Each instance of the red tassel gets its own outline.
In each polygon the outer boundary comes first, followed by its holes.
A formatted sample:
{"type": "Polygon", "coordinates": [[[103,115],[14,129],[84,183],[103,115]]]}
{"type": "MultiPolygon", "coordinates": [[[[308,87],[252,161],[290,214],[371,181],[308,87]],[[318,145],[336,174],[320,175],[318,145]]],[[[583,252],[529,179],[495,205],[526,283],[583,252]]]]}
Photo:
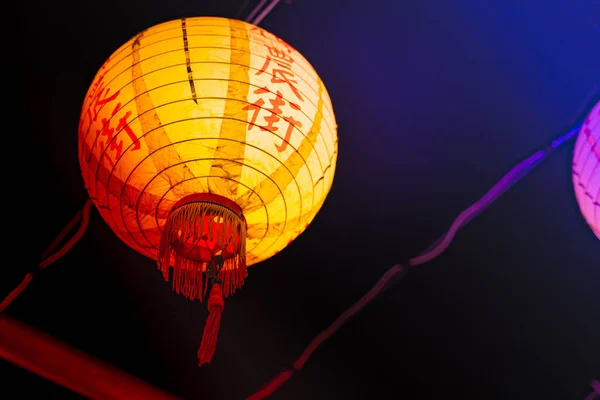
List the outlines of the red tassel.
{"type": "Polygon", "coordinates": [[[213,283],[208,302],[208,308],[210,313],[206,323],[200,346],[198,351],[199,367],[210,362],[215,352],[221,317],[221,313],[224,308],[224,303],[220,283],[213,283]]]}

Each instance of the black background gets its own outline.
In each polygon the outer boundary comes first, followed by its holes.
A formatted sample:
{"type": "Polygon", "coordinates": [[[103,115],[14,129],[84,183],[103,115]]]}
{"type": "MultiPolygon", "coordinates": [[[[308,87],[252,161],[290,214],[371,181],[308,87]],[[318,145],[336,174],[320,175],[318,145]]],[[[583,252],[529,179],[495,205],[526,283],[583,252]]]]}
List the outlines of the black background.
{"type": "MultiPolygon", "coordinates": [[[[330,92],[339,125],[339,156],[336,177],[328,199],[309,229],[277,256],[251,268],[245,288],[227,301],[216,356],[210,366],[197,368],[196,353],[207,313],[205,304],[191,302],[171,292],[152,262],[120,243],[94,209],[86,234],[67,256],[39,274],[6,313],[185,399],[241,399],[257,390],[282,369],[291,364],[313,338],[373,285],[387,268],[422,251],[448,228],[454,217],[491,187],[509,168],[567,128],[590,88],[600,82],[600,4],[596,1],[418,1],[298,0],[279,4],[260,25],[293,45],[313,64],[330,92]]],[[[459,398],[464,399],[582,399],[590,392],[589,381],[600,378],[600,244],[581,216],[573,193],[570,171],[572,142],[540,167],[462,231],[444,255],[416,269],[325,343],[298,374],[273,395],[273,399],[459,398]]],[[[0,291],[7,294],[38,261],[39,255],[87,200],[77,161],[77,126],[82,99],[98,68],[115,49],[141,30],[161,22],[186,16],[208,15],[245,18],[255,1],[240,12],[243,0],[204,0],[56,2],[14,2],[6,15],[5,89],[3,178],[4,246],[0,291]]],[[[0,378],[4,399],[29,398],[38,392],[64,399],[78,396],[2,360],[0,378]]]]}

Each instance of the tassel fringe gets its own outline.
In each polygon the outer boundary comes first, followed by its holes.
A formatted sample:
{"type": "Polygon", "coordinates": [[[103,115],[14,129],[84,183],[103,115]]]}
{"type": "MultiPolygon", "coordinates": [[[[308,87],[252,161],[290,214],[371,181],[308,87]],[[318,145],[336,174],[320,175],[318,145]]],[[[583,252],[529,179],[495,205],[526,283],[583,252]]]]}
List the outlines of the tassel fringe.
{"type": "Polygon", "coordinates": [[[234,253],[231,257],[226,258],[223,266],[218,276],[222,282],[221,288],[223,297],[227,297],[243,286],[247,274],[246,265],[246,227],[244,219],[229,208],[213,202],[203,201],[195,201],[183,205],[173,210],[169,215],[163,231],[157,259],[159,269],[162,273],[165,280],[168,282],[172,266],[172,284],[173,290],[191,300],[198,299],[202,301],[207,289],[206,262],[194,260],[175,250],[174,244],[183,242],[190,243],[199,243],[203,240],[215,241],[218,247],[234,253]],[[220,229],[214,227],[218,225],[220,229]]]}

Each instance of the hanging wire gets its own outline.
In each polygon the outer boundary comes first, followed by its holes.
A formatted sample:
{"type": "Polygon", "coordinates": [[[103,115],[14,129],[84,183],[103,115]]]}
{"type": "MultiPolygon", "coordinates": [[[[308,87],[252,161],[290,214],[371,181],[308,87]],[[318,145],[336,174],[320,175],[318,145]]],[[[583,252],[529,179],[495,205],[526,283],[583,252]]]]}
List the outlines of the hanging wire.
{"type": "Polygon", "coordinates": [[[250,3],[250,0],[244,0],[243,4],[241,6],[236,13],[235,16],[236,19],[240,19],[242,14],[250,3]]]}
{"type": "Polygon", "coordinates": [[[266,17],[279,2],[281,0],[273,0],[252,22],[252,24],[257,25],[266,17]]]}
{"type": "Polygon", "coordinates": [[[249,14],[244,21],[247,22],[252,23],[252,21],[254,18],[265,4],[266,4],[268,0],[260,0],[260,1],[249,14]]]}
{"type": "MultiPolygon", "coordinates": [[[[41,271],[62,257],[79,241],[85,232],[89,222],[90,209],[92,204],[91,199],[88,199],[81,210],[72,218],[42,255],[43,261],[38,264],[37,269],[41,271]],[[77,231],[60,250],[48,257],[48,256],[54,249],[67,235],[81,218],[81,223],[77,231]]],[[[0,312],[3,312],[19,294],[21,294],[31,281],[34,273],[33,271],[25,275],[21,282],[0,304],[0,312]]]]}
{"type": "MultiPolygon", "coordinates": [[[[534,154],[515,167],[499,182],[478,202],[480,209],[476,212],[465,215],[461,220],[463,221],[457,230],[463,227],[478,215],[502,194],[545,159],[554,150],[575,137],[579,131],[578,129],[573,129],[567,133],[552,141],[545,150],[549,152],[548,154],[543,154],[539,151],[534,154]],[[508,182],[508,186],[504,185],[505,181],[509,176],[514,179],[513,183],[508,182]],[[494,192],[494,197],[488,196],[494,192]]],[[[595,96],[600,93],[600,84],[596,84],[590,90],[579,108],[575,113],[569,125],[575,124],[586,115],[590,104],[595,96]]],[[[444,242],[448,232],[442,236],[420,255],[423,256],[439,246],[444,242]]],[[[463,212],[464,215],[474,205],[463,212]]]]}
{"type": "Polygon", "coordinates": [[[543,149],[536,152],[518,164],[513,168],[479,200],[458,215],[446,233],[423,253],[411,259],[404,265],[398,264],[388,269],[372,288],[357,302],[344,312],[326,329],[319,334],[308,346],[290,368],[283,371],[258,391],[250,396],[245,400],[258,400],[266,398],[290,378],[293,374],[301,369],[315,350],[353,316],[363,309],[370,302],[384,291],[393,277],[402,278],[413,267],[427,262],[437,257],[446,250],[459,230],[476,217],[514,185],[545,160],[558,149],[576,137],[582,125],[581,118],[583,112],[589,108],[590,101],[600,90],[600,84],[596,84],[590,91],[578,111],[574,119],[579,122],[565,134],[552,141],[543,149]]]}
{"type": "Polygon", "coordinates": [[[279,2],[281,0],[271,0],[270,4],[265,8],[263,9],[268,0],[261,0],[250,13],[246,18],[244,22],[248,22],[254,25],[258,25],[272,10],[279,2]],[[262,8],[262,12],[261,11],[262,8]]]}

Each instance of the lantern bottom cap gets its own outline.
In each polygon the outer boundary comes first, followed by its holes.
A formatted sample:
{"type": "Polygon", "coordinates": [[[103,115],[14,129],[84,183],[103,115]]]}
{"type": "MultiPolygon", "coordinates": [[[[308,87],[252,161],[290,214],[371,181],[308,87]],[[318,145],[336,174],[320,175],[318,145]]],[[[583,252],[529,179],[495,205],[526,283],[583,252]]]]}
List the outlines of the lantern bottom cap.
{"type": "Polygon", "coordinates": [[[206,267],[217,258],[223,260],[223,264],[216,277],[223,282],[223,292],[226,297],[243,285],[246,275],[246,224],[241,208],[234,202],[222,196],[209,193],[199,193],[187,196],[178,201],[171,210],[163,229],[157,259],[158,266],[166,280],[173,279],[173,290],[191,299],[202,298],[205,294],[202,289],[207,285],[206,281],[213,272],[206,267]]]}

